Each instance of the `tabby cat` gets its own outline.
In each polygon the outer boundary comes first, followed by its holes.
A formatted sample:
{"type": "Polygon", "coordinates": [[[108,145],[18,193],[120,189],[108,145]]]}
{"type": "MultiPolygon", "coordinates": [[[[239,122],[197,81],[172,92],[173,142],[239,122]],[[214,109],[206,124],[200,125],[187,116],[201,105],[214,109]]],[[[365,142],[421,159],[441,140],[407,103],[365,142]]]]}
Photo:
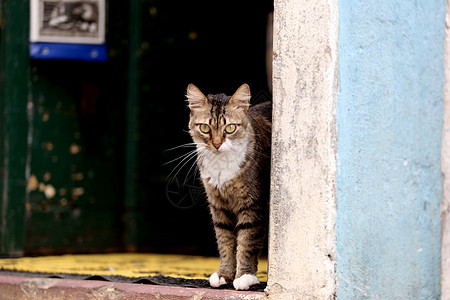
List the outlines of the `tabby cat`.
{"type": "Polygon", "coordinates": [[[232,281],[236,290],[246,290],[252,285],[260,282],[256,276],[258,257],[264,245],[268,222],[268,211],[272,107],[270,101],[250,107],[250,87],[246,84],[241,85],[231,97],[224,94],[204,95],[195,85],[190,84],[187,89],[187,98],[190,110],[190,118],[189,127],[191,136],[197,148],[197,162],[203,184],[205,188],[215,231],[221,262],[219,270],[210,276],[209,282],[212,287],[218,287],[232,281]]]}

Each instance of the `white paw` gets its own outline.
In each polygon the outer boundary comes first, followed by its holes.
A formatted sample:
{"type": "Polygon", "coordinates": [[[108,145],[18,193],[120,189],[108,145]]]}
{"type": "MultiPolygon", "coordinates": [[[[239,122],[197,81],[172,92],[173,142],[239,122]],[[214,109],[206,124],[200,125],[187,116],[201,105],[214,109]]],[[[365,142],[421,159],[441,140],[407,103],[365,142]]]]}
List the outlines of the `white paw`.
{"type": "Polygon", "coordinates": [[[249,274],[245,274],[238,278],[233,281],[233,285],[236,290],[248,290],[250,286],[256,284],[260,283],[259,279],[254,275],[249,274]]]}
{"type": "Polygon", "coordinates": [[[211,286],[215,288],[220,286],[226,284],[226,280],[222,277],[219,278],[219,277],[216,271],[215,273],[210,276],[209,281],[211,286]]]}

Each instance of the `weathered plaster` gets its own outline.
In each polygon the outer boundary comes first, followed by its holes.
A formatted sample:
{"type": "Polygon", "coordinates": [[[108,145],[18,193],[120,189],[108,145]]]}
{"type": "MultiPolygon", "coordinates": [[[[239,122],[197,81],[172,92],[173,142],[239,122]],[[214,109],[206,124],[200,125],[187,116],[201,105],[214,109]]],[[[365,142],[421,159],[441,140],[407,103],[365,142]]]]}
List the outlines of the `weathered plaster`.
{"type": "Polygon", "coordinates": [[[337,90],[338,0],[309,1],[275,0],[274,24],[273,97],[274,101],[273,122],[271,205],[269,248],[269,273],[267,290],[270,299],[332,299],[335,294],[335,210],[336,130],[335,117],[337,90]]]}
{"type": "Polygon", "coordinates": [[[441,225],[440,221],[441,185],[440,157],[442,124],[443,49],[444,33],[445,2],[440,0],[402,1],[385,0],[367,1],[340,1],[339,80],[339,92],[337,109],[338,141],[337,204],[337,251],[338,299],[438,299],[440,295],[440,247],[441,225]]]}
{"type": "Polygon", "coordinates": [[[441,299],[446,300],[450,299],[450,12],[448,8],[450,7],[450,0],[447,0],[446,26],[445,35],[445,46],[444,69],[445,80],[444,85],[444,118],[442,146],[442,162],[443,188],[443,195],[441,208],[442,210],[442,231],[441,266],[442,270],[441,285],[441,299]]]}

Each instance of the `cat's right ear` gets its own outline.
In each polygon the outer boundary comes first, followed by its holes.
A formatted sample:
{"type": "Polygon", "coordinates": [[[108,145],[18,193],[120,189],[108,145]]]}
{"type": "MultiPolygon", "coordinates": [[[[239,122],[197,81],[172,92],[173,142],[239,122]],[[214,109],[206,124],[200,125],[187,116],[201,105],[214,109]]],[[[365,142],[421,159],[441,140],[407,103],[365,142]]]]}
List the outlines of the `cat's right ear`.
{"type": "Polygon", "coordinates": [[[193,84],[189,84],[187,88],[186,97],[187,97],[188,105],[191,110],[199,109],[203,108],[206,104],[207,103],[207,99],[205,95],[193,84]]]}
{"type": "Polygon", "coordinates": [[[247,84],[242,84],[233,95],[229,101],[232,104],[239,109],[241,109],[246,112],[247,112],[248,109],[250,105],[250,101],[251,97],[250,88],[247,84]]]}

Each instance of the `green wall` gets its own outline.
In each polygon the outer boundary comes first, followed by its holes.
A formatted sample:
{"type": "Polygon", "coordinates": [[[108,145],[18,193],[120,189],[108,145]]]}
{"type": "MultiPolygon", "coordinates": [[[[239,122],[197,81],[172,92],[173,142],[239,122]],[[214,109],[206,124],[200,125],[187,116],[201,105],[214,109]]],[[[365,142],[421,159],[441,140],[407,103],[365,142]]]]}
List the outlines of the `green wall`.
{"type": "MultiPolygon", "coordinates": [[[[124,117],[121,113],[126,103],[126,63],[127,48],[119,32],[126,30],[122,22],[112,22],[109,28],[117,33],[110,37],[110,59],[106,64],[60,61],[31,61],[28,56],[28,24],[29,3],[25,1],[2,1],[1,54],[1,144],[1,207],[0,254],[13,255],[75,251],[79,252],[121,249],[121,239],[117,237],[117,232],[121,232],[121,222],[123,174],[123,151],[122,146],[124,138],[124,117]]],[[[111,5],[111,13],[119,11],[111,5]]]]}

